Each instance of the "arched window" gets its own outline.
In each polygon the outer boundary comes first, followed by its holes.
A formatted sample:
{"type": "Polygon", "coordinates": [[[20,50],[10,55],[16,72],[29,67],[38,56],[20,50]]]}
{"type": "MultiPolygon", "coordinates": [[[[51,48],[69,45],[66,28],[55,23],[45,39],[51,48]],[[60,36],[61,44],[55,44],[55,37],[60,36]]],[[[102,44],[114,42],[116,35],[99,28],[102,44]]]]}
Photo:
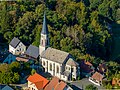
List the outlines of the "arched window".
{"type": "Polygon", "coordinates": [[[59,73],[59,66],[57,66],[57,73],[59,73]]]}
{"type": "Polygon", "coordinates": [[[52,64],[50,62],[50,71],[52,71],[52,64]]]}

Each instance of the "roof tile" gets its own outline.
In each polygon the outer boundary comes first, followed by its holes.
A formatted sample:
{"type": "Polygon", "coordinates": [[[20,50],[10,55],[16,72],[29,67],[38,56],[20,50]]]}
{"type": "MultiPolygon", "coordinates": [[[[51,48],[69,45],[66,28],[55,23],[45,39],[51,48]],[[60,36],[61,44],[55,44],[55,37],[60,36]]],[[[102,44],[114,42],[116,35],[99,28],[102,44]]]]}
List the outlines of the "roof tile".
{"type": "Polygon", "coordinates": [[[59,50],[49,47],[50,48],[48,48],[44,51],[43,51],[41,56],[42,58],[46,58],[47,59],[55,62],[60,63],[62,64],[67,58],[69,54],[69,53],[59,50]]]}
{"type": "Polygon", "coordinates": [[[27,79],[29,81],[35,84],[38,89],[42,89],[46,86],[49,81],[50,80],[48,80],[42,76],[36,73],[34,75],[30,75],[27,79]]]}
{"type": "Polygon", "coordinates": [[[15,49],[17,46],[20,42],[20,40],[18,38],[14,37],[10,43],[10,45],[14,47],[15,49]]]}
{"type": "Polygon", "coordinates": [[[39,55],[39,48],[35,46],[31,45],[30,45],[25,53],[26,54],[34,58],[37,58],[39,55]]]}
{"type": "Polygon", "coordinates": [[[103,77],[103,75],[97,72],[95,72],[92,76],[92,78],[98,81],[102,81],[103,77]]]}

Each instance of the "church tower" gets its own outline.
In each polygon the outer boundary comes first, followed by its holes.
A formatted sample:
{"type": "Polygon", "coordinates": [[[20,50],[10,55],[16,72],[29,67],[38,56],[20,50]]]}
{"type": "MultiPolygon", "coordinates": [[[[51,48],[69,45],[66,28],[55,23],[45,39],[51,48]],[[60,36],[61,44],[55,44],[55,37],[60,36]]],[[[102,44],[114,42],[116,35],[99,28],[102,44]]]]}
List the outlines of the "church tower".
{"type": "Polygon", "coordinates": [[[49,40],[48,33],[48,29],[46,21],[46,16],[44,12],[43,26],[42,27],[41,36],[39,48],[39,54],[41,57],[41,53],[45,50],[46,50],[47,47],[49,47],[49,40]]]}

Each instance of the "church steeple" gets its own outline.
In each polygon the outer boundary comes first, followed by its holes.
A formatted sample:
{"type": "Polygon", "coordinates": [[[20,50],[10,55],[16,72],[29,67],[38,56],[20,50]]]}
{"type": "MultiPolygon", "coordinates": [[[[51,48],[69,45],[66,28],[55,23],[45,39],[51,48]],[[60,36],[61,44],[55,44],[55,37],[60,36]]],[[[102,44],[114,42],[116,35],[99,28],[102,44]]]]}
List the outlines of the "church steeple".
{"type": "Polygon", "coordinates": [[[49,43],[48,30],[46,19],[46,15],[44,11],[44,13],[43,26],[42,27],[41,36],[39,48],[39,54],[41,57],[41,53],[48,48],[46,47],[49,47],[49,43]]]}
{"type": "Polygon", "coordinates": [[[48,29],[46,19],[46,15],[44,11],[44,14],[43,25],[42,29],[41,34],[48,34],[48,29]]]}

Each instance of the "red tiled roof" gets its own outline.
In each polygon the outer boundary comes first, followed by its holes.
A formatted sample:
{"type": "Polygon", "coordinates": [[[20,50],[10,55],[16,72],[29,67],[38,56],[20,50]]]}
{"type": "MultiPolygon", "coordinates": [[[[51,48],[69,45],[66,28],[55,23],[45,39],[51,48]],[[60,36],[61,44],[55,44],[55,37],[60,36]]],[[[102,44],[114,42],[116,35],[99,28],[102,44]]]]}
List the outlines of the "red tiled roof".
{"type": "Polygon", "coordinates": [[[65,88],[66,84],[67,83],[65,83],[57,78],[58,77],[54,77],[49,83],[49,85],[48,83],[44,90],[63,90],[65,88]]]}
{"type": "Polygon", "coordinates": [[[43,81],[38,81],[40,82],[34,82],[35,86],[39,89],[45,88],[43,86],[43,81]]]}
{"type": "Polygon", "coordinates": [[[67,84],[62,81],[59,83],[58,83],[54,90],[64,90],[64,88],[65,88],[67,84]]]}
{"type": "Polygon", "coordinates": [[[92,78],[98,81],[102,81],[103,77],[103,75],[97,72],[95,72],[92,76],[92,78]]]}
{"type": "Polygon", "coordinates": [[[55,87],[59,81],[60,80],[56,77],[54,77],[45,88],[44,90],[52,90],[54,87],[55,89],[55,87]]]}
{"type": "Polygon", "coordinates": [[[30,75],[27,79],[29,81],[35,84],[38,89],[42,89],[46,86],[49,81],[50,80],[48,80],[42,76],[36,73],[34,75],[30,75]]]}
{"type": "Polygon", "coordinates": [[[89,61],[85,61],[85,64],[91,66],[93,66],[89,61]]]}

